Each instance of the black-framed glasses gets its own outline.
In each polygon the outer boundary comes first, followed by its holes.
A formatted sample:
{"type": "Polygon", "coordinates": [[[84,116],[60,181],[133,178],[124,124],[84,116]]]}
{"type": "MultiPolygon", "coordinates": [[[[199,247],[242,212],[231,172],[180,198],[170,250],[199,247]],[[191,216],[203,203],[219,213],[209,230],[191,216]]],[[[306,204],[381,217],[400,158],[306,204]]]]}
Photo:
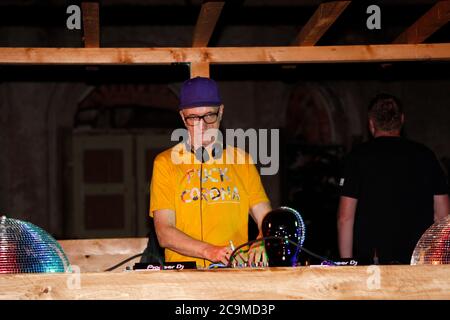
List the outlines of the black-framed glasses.
{"type": "Polygon", "coordinates": [[[204,115],[200,116],[196,116],[192,115],[193,116],[188,116],[184,117],[184,118],[186,122],[189,126],[194,126],[199,124],[202,119],[206,124],[212,124],[216,122],[217,121],[219,112],[215,112],[217,113],[208,113],[204,115]]]}

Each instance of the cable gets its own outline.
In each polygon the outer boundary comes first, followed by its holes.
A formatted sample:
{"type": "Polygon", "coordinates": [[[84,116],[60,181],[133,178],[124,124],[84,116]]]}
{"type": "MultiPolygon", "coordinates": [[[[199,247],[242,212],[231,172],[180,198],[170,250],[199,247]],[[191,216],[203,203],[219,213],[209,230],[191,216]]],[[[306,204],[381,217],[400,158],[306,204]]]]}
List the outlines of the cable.
{"type": "MultiPolygon", "coordinates": [[[[324,261],[331,263],[333,266],[337,264],[331,260],[316,254],[310,251],[304,247],[289,239],[284,238],[275,236],[269,236],[258,239],[249,241],[236,247],[232,253],[227,267],[231,267],[234,257],[239,250],[240,249],[251,244],[267,240],[276,239],[287,241],[300,249],[311,256],[324,261]]],[[[143,253],[140,253],[128,258],[113,266],[105,270],[104,272],[109,272],[138,257],[142,257],[143,253]]],[[[224,267],[220,264],[214,264],[213,267],[224,267]]]]}
{"type": "MultiPolygon", "coordinates": [[[[203,188],[203,160],[204,162],[203,155],[203,151],[201,156],[200,173],[200,204],[199,202],[200,208],[200,215],[201,233],[201,240],[203,243],[203,210],[202,206],[203,188]]],[[[206,262],[204,258],[203,261],[204,266],[206,266],[206,262]]]]}
{"type": "Polygon", "coordinates": [[[311,256],[321,260],[326,261],[332,264],[332,265],[336,265],[336,263],[329,259],[316,254],[310,251],[304,247],[297,243],[289,239],[283,238],[284,237],[271,236],[267,236],[269,237],[265,237],[258,239],[252,240],[240,245],[237,247],[235,249],[232,253],[229,260],[228,267],[231,267],[234,258],[239,249],[246,246],[259,242],[267,240],[276,239],[286,241],[294,245],[300,249],[311,256]]]}
{"type": "Polygon", "coordinates": [[[111,267],[103,271],[105,272],[109,272],[115,269],[116,269],[126,263],[134,259],[142,256],[143,254],[144,253],[140,253],[126,259],[117,264],[112,267],[111,267]]]}
{"type": "Polygon", "coordinates": [[[226,265],[222,263],[218,263],[216,264],[212,264],[208,266],[208,269],[226,268],[227,268],[227,265],[226,265]]]}

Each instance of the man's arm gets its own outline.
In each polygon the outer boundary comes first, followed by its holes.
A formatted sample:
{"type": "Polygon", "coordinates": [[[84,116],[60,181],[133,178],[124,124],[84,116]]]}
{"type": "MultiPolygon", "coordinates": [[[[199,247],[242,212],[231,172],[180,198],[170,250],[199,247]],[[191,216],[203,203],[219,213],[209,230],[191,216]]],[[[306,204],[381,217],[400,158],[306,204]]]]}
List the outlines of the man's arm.
{"type": "Polygon", "coordinates": [[[250,213],[252,217],[256,223],[258,227],[259,233],[257,238],[262,237],[262,232],[261,225],[262,227],[262,222],[267,213],[271,211],[272,210],[271,206],[269,202],[262,202],[255,205],[250,208],[250,213]]]}
{"type": "Polygon", "coordinates": [[[435,222],[439,222],[446,218],[449,214],[450,209],[449,202],[449,198],[447,194],[443,194],[445,195],[434,195],[434,220],[435,222]]]}
{"type": "Polygon", "coordinates": [[[429,177],[431,178],[432,186],[434,197],[433,196],[434,208],[434,222],[439,222],[445,218],[449,215],[449,200],[447,192],[448,192],[448,182],[444,172],[441,166],[439,161],[434,153],[429,149],[429,164],[426,166],[429,170],[429,177]]]}
{"type": "Polygon", "coordinates": [[[353,258],[353,231],[354,221],[357,203],[357,199],[349,197],[341,196],[339,205],[338,214],[338,238],[339,250],[341,258],[353,258]]]}
{"type": "MultiPolygon", "coordinates": [[[[259,232],[257,238],[258,239],[263,237],[262,230],[262,222],[267,213],[272,210],[271,206],[269,202],[262,202],[255,205],[250,208],[250,213],[252,217],[256,223],[258,227],[259,232]]],[[[256,243],[251,246],[249,250],[249,254],[248,263],[253,263],[255,264],[261,261],[265,264],[267,262],[267,258],[264,247],[263,243],[256,243]]]]}
{"type": "Polygon", "coordinates": [[[154,211],[154,218],[155,228],[158,240],[161,246],[177,252],[183,255],[206,259],[213,262],[221,262],[227,265],[231,252],[231,248],[224,246],[216,246],[194,239],[175,227],[175,213],[173,210],[165,209],[154,211]]]}

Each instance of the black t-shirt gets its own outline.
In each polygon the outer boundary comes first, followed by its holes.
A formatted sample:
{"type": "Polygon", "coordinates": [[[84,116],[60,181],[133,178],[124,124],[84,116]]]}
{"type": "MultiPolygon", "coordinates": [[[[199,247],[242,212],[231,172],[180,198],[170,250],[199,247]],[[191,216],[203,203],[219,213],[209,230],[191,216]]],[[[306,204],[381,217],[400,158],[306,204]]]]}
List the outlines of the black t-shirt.
{"type": "Polygon", "coordinates": [[[375,252],[381,264],[390,263],[410,264],[411,256],[417,242],[426,229],[433,223],[434,215],[433,196],[447,194],[448,190],[446,177],[433,152],[423,145],[398,137],[379,137],[361,145],[347,156],[344,162],[343,171],[340,181],[341,195],[358,199],[355,218],[353,243],[354,247],[354,257],[363,263],[372,263],[375,252]]]}

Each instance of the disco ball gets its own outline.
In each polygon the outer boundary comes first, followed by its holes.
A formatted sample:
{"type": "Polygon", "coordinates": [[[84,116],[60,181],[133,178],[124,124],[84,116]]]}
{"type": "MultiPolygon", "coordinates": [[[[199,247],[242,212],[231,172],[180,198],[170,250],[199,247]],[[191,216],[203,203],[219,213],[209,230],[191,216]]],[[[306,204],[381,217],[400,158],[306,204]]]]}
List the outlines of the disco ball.
{"type": "Polygon", "coordinates": [[[46,232],[40,228],[28,222],[23,221],[2,216],[0,219],[0,273],[36,273],[59,272],[70,272],[70,264],[64,252],[58,242],[46,232]]]}
{"type": "Polygon", "coordinates": [[[298,261],[298,254],[300,251],[299,247],[287,241],[290,240],[302,246],[305,239],[305,225],[301,216],[296,210],[288,207],[280,207],[269,212],[264,218],[262,224],[262,232],[264,237],[274,236],[284,238],[285,240],[277,239],[271,239],[265,240],[265,247],[270,266],[296,266],[298,261]]]}
{"type": "Polygon", "coordinates": [[[427,229],[418,242],[413,253],[411,260],[411,265],[428,264],[450,264],[450,216],[446,216],[448,217],[441,222],[433,224],[429,229],[427,229]]]}

